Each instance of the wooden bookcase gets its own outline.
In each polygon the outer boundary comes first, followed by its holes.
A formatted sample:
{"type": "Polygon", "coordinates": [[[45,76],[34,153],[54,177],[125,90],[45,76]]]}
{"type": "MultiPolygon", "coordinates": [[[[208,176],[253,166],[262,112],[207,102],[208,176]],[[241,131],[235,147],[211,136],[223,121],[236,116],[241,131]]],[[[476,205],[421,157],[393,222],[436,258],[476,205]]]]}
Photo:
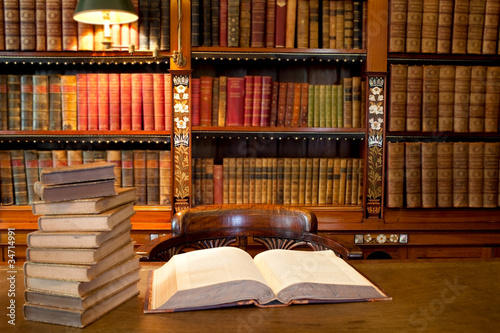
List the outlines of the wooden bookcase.
{"type": "MultiPolygon", "coordinates": [[[[439,64],[444,62],[465,65],[480,63],[498,64],[500,56],[388,53],[389,34],[390,0],[366,0],[368,12],[366,20],[366,48],[362,50],[213,47],[191,46],[191,1],[182,1],[182,35],[177,37],[178,17],[178,2],[172,0],[170,21],[171,43],[169,52],[160,52],[158,58],[138,52],[132,55],[125,52],[16,52],[0,51],[0,67],[3,73],[13,73],[42,71],[69,72],[171,72],[174,91],[185,89],[189,97],[174,95],[173,104],[184,104],[188,107],[181,112],[174,108],[172,112],[172,131],[104,131],[0,131],[1,150],[25,149],[39,145],[77,145],[83,142],[94,145],[95,149],[117,145],[121,147],[152,146],[171,151],[172,161],[172,206],[136,206],[136,213],[133,218],[133,236],[138,245],[169,231],[171,215],[194,204],[194,176],[191,168],[196,158],[213,158],[220,164],[225,157],[347,157],[361,158],[364,162],[364,182],[362,192],[362,205],[303,205],[316,213],[321,231],[354,243],[362,247],[367,258],[383,258],[388,256],[399,259],[440,258],[487,258],[500,256],[500,209],[455,208],[387,208],[385,204],[387,143],[394,141],[431,141],[435,138],[427,133],[403,132],[389,132],[386,126],[390,116],[390,64],[439,64]],[[278,127],[238,127],[192,126],[191,80],[204,75],[217,76],[271,75],[275,80],[306,82],[313,84],[334,84],[341,77],[358,75],[364,78],[366,92],[365,126],[360,128],[278,127]],[[175,50],[179,50],[179,40],[186,60],[182,67],[172,59],[175,50]],[[175,118],[188,115],[187,127],[177,125],[175,118]],[[377,101],[377,113],[369,113],[372,100],[377,101]]],[[[26,234],[38,228],[29,206],[0,206],[0,243],[4,249],[8,228],[15,228],[19,250],[25,244],[26,234]]],[[[465,137],[469,141],[487,140],[500,141],[500,134],[461,135],[446,133],[455,142],[465,137]]]]}

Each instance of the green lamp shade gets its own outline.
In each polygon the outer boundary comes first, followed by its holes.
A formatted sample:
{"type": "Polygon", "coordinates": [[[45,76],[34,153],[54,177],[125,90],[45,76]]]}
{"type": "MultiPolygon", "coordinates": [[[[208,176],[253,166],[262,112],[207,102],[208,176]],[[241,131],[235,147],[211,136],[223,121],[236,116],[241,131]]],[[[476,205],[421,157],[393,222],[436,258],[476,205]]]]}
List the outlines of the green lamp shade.
{"type": "Polygon", "coordinates": [[[79,0],[73,16],[74,19],[79,22],[91,24],[104,24],[104,17],[103,13],[109,13],[109,24],[122,24],[134,22],[138,19],[138,16],[135,9],[130,0],[79,0]]]}

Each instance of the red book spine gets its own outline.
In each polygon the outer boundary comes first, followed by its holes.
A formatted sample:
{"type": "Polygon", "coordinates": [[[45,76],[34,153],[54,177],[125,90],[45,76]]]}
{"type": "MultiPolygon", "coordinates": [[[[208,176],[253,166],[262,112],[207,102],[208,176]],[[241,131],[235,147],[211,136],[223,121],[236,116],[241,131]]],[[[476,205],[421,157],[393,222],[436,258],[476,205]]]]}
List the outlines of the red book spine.
{"type": "Polygon", "coordinates": [[[127,73],[121,73],[120,76],[120,126],[121,130],[131,130],[131,74],[127,73]]]}
{"type": "Polygon", "coordinates": [[[278,104],[279,92],[279,83],[277,82],[272,82],[271,104],[270,115],[270,122],[269,126],[275,127],[277,123],[278,104]]]}
{"type": "Polygon", "coordinates": [[[191,104],[192,116],[192,126],[200,126],[200,98],[201,92],[200,79],[198,78],[193,78],[191,81],[191,97],[192,97],[191,101],[192,105],[191,104]]]}
{"type": "Polygon", "coordinates": [[[213,182],[214,190],[213,188],[214,194],[214,204],[222,204],[223,202],[223,165],[213,165],[213,182]]]}
{"type": "Polygon", "coordinates": [[[88,130],[98,130],[98,91],[97,78],[97,74],[93,73],[87,73],[87,90],[88,98],[87,96],[88,106],[88,130]]]}
{"type": "Polygon", "coordinates": [[[294,127],[298,127],[300,126],[300,122],[301,102],[301,97],[302,85],[299,83],[295,83],[294,92],[293,112],[292,117],[292,126],[294,127]]]}
{"type": "Polygon", "coordinates": [[[109,130],[120,130],[120,74],[116,73],[110,73],[109,76],[109,130]]]}
{"type": "Polygon", "coordinates": [[[265,35],[266,47],[271,48],[275,47],[275,38],[276,16],[276,0],[267,0],[266,5],[267,6],[266,11],[266,20],[265,35]]]}
{"type": "Polygon", "coordinates": [[[277,126],[280,127],[286,126],[285,125],[286,103],[287,97],[287,83],[285,82],[280,82],[279,85],[278,107],[277,120],[277,126]]]}
{"type": "Polygon", "coordinates": [[[245,79],[240,77],[227,77],[227,99],[226,122],[226,126],[244,126],[244,116],[245,94],[245,79]]]}
{"type": "Polygon", "coordinates": [[[88,103],[87,80],[87,74],[79,73],[77,76],[77,130],[84,131],[88,129],[88,103]]]}
{"type": "Polygon", "coordinates": [[[252,76],[245,76],[244,79],[244,121],[243,126],[252,126],[253,111],[254,89],[254,79],[256,79],[252,76]]]}
{"type": "Polygon", "coordinates": [[[110,118],[109,109],[109,77],[107,73],[99,73],[98,76],[97,86],[98,86],[97,94],[98,100],[98,130],[109,130],[109,116],[110,118]]]}
{"type": "Polygon", "coordinates": [[[153,79],[153,73],[142,73],[142,91],[143,125],[143,129],[149,131],[154,130],[154,102],[153,79]]]}
{"type": "Polygon", "coordinates": [[[164,117],[165,122],[164,129],[170,131],[172,128],[172,115],[173,111],[172,104],[172,78],[171,74],[164,74],[164,101],[165,105],[164,108],[164,112],[165,116],[164,117]]]}
{"type": "Polygon", "coordinates": [[[142,130],[142,77],[140,73],[133,73],[131,76],[131,126],[132,130],[142,130]]]}
{"type": "Polygon", "coordinates": [[[293,110],[295,94],[295,83],[291,82],[287,83],[287,94],[285,112],[285,126],[289,127],[292,126],[293,114],[293,110]]]}
{"type": "Polygon", "coordinates": [[[287,11],[286,0],[276,0],[276,12],[275,16],[276,16],[275,39],[275,48],[281,48],[285,47],[285,43],[286,21],[286,13],[287,11]]]}
{"type": "Polygon", "coordinates": [[[266,127],[270,126],[270,117],[271,105],[272,83],[272,76],[262,76],[262,94],[261,105],[260,126],[266,127]]]}
{"type": "Polygon", "coordinates": [[[302,83],[301,85],[302,89],[301,94],[301,100],[300,121],[300,126],[303,127],[307,127],[308,123],[308,114],[309,88],[309,84],[307,83],[302,83]]]}
{"type": "Polygon", "coordinates": [[[154,130],[165,130],[165,92],[164,73],[153,73],[153,84],[154,116],[154,130]]]}
{"type": "Polygon", "coordinates": [[[220,14],[219,35],[219,45],[222,47],[227,47],[228,45],[228,0],[220,0],[220,14]]]}
{"type": "Polygon", "coordinates": [[[266,13],[266,0],[253,0],[251,3],[251,47],[265,47],[265,35],[266,13]]]}
{"type": "Polygon", "coordinates": [[[212,100],[213,82],[213,78],[208,76],[202,76],[200,79],[200,95],[201,99],[200,106],[200,126],[211,126],[212,112],[212,100]]]}
{"type": "Polygon", "coordinates": [[[252,114],[252,126],[260,126],[261,119],[262,99],[262,89],[263,87],[262,76],[255,76],[254,79],[254,91],[253,95],[252,114]]]}

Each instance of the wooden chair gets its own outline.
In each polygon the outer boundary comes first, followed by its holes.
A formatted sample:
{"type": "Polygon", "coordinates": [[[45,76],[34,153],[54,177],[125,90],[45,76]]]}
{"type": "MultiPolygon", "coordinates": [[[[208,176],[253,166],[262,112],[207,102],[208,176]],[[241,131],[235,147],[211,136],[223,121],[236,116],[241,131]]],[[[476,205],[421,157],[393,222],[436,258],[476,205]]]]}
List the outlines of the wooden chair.
{"type": "Polygon", "coordinates": [[[317,219],[314,213],[307,210],[287,206],[269,205],[254,205],[250,206],[228,205],[215,205],[189,209],[175,214],[172,219],[171,234],[152,240],[138,249],[137,253],[142,256],[141,261],[167,261],[174,255],[189,249],[200,249],[234,245],[246,250],[249,238],[256,243],[261,244],[267,249],[282,249],[307,248],[311,250],[318,250],[331,249],[339,256],[345,259],[357,259],[362,258],[362,252],[358,247],[352,244],[345,244],[330,237],[324,236],[317,233],[317,219]]]}

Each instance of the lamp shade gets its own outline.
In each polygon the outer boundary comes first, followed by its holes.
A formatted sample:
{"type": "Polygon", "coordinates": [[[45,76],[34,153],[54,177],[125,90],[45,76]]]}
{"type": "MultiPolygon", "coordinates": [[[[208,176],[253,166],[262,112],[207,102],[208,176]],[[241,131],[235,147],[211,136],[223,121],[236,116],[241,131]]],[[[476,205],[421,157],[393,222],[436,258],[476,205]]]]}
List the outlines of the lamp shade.
{"type": "Polygon", "coordinates": [[[130,0],[79,0],[73,15],[74,19],[79,22],[91,24],[104,24],[105,18],[109,20],[109,24],[123,24],[133,22],[137,20],[138,16],[135,9],[130,0]]]}

